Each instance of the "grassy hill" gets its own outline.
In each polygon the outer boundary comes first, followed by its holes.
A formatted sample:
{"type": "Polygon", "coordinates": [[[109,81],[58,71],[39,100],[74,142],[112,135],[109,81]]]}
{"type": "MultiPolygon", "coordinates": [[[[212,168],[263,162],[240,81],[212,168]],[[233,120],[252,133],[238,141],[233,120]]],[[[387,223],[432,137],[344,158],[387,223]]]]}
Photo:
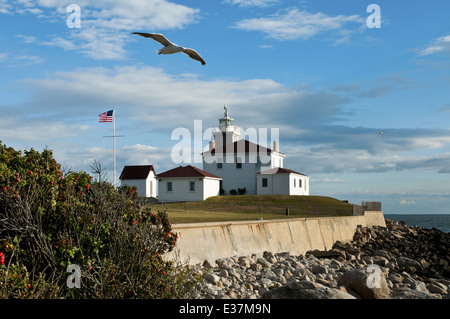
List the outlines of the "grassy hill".
{"type": "Polygon", "coordinates": [[[159,204],[155,204],[154,209],[165,209],[172,223],[180,223],[241,220],[254,220],[259,218],[270,219],[307,217],[342,216],[352,215],[352,205],[334,198],[323,196],[298,196],[276,195],[232,195],[228,196],[215,196],[199,202],[183,202],[159,204]],[[285,214],[287,209],[289,210],[289,215],[285,214]]]}

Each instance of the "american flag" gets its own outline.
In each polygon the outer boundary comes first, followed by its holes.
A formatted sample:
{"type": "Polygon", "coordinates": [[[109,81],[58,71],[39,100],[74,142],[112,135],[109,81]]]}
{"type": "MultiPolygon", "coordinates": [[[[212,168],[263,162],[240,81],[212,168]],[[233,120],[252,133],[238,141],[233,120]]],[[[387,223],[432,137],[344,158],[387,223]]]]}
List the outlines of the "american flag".
{"type": "Polygon", "coordinates": [[[109,111],[103,113],[99,115],[99,122],[112,122],[113,120],[113,110],[109,110],[109,111]]]}

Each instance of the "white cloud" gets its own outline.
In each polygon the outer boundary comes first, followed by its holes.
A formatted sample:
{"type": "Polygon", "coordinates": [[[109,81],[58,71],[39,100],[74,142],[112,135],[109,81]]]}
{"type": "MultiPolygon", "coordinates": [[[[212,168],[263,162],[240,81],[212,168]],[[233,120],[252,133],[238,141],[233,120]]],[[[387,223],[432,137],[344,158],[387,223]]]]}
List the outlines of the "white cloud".
{"type": "Polygon", "coordinates": [[[44,59],[38,56],[20,55],[13,54],[7,53],[0,53],[0,63],[8,63],[8,67],[26,67],[35,64],[43,63],[44,59]]]}
{"type": "MultiPolygon", "coordinates": [[[[131,38],[129,31],[180,29],[197,22],[199,18],[199,10],[165,0],[150,0],[146,1],[134,0],[125,1],[119,0],[100,0],[96,1],[80,0],[75,2],[80,8],[81,27],[77,29],[67,29],[65,33],[53,36],[51,40],[40,40],[41,44],[61,47],[66,50],[78,50],[87,56],[94,59],[126,59],[126,52],[124,47],[131,38]]],[[[66,7],[74,2],[70,0],[64,0],[58,1],[48,0],[29,1],[25,0],[13,5],[8,5],[4,2],[0,4],[0,13],[3,6],[10,13],[25,14],[34,14],[48,22],[65,22],[73,12],[66,13],[66,7]]]]}
{"type": "Polygon", "coordinates": [[[0,0],[0,13],[7,14],[11,14],[12,5],[8,3],[8,0],[0,0]]]}
{"type": "Polygon", "coordinates": [[[63,121],[52,122],[48,121],[42,121],[42,119],[33,119],[33,116],[30,118],[20,112],[15,112],[18,116],[2,116],[0,119],[0,135],[5,143],[7,140],[22,141],[27,143],[34,142],[44,143],[52,140],[76,137],[80,136],[80,134],[86,133],[89,129],[89,125],[78,125],[67,123],[63,121]]]}
{"type": "Polygon", "coordinates": [[[441,53],[450,53],[450,35],[448,35],[439,38],[433,41],[434,42],[424,49],[419,53],[420,56],[424,56],[441,53]]]}
{"type": "Polygon", "coordinates": [[[241,20],[235,24],[235,28],[247,31],[261,31],[270,38],[282,40],[308,39],[316,35],[332,31],[336,32],[338,42],[341,42],[348,38],[352,31],[344,27],[349,23],[356,23],[357,28],[360,28],[364,21],[359,15],[343,16],[345,15],[332,16],[322,13],[312,13],[305,11],[300,11],[296,8],[292,8],[268,17],[241,20]]]}
{"type": "Polygon", "coordinates": [[[399,201],[400,205],[416,205],[416,202],[413,200],[407,200],[403,199],[399,201]]]}
{"type": "MultiPolygon", "coordinates": [[[[377,173],[420,169],[448,174],[450,165],[450,153],[444,151],[450,143],[449,130],[403,129],[386,128],[388,133],[379,138],[378,129],[333,125],[333,118],[343,115],[342,109],[349,101],[336,94],[325,91],[317,92],[305,87],[287,87],[270,79],[231,80],[227,79],[203,80],[196,74],[172,75],[162,69],[148,66],[128,66],[112,68],[89,68],[51,74],[43,79],[31,78],[20,81],[20,89],[28,92],[29,100],[13,105],[0,105],[0,135],[5,140],[27,143],[33,141],[41,144],[53,141],[63,144],[65,140],[77,138],[92,143],[92,139],[104,135],[104,131],[90,132],[89,127],[95,129],[99,114],[112,105],[117,107],[121,130],[127,137],[133,146],[121,155],[125,162],[170,162],[170,151],[161,149],[175,145],[176,141],[170,141],[170,134],[175,128],[184,127],[193,132],[193,120],[202,120],[203,131],[218,124],[218,118],[222,116],[224,103],[229,107],[231,117],[235,118],[235,124],[243,128],[280,128],[280,151],[288,155],[285,163],[286,167],[309,174],[345,172],[356,173],[366,172],[377,173]]],[[[343,182],[332,176],[323,182],[343,182]]],[[[337,90],[331,86],[330,91],[337,90]]]]}
{"type": "Polygon", "coordinates": [[[264,7],[272,5],[277,3],[281,0],[225,0],[225,2],[234,5],[238,5],[242,7],[252,7],[250,6],[264,7]]]}

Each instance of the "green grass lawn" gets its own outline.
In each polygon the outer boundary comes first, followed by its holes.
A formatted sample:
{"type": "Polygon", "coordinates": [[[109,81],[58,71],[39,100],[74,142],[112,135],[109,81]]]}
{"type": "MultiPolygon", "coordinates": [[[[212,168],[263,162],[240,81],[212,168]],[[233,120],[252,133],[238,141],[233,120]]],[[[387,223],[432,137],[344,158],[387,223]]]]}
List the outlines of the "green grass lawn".
{"type": "Polygon", "coordinates": [[[322,196],[298,196],[276,195],[230,195],[228,196],[217,196],[209,198],[205,201],[195,202],[159,203],[153,204],[155,210],[161,210],[165,209],[169,216],[170,221],[174,224],[181,223],[205,222],[220,221],[230,221],[255,220],[262,217],[264,219],[273,219],[307,217],[344,216],[352,215],[352,205],[334,198],[322,196]],[[289,215],[286,214],[286,209],[289,209],[289,215]]]}

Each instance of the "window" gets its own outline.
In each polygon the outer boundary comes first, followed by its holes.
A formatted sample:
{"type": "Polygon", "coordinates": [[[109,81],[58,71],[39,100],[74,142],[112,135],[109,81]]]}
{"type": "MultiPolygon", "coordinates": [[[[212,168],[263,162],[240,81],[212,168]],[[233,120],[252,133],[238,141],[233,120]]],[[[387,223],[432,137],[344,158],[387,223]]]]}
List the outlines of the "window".
{"type": "Polygon", "coordinates": [[[303,180],[299,179],[299,186],[301,189],[302,185],[302,181],[303,180]]]}
{"type": "Polygon", "coordinates": [[[223,164],[221,163],[217,163],[217,169],[222,169],[223,168],[223,164]]]}
{"type": "Polygon", "coordinates": [[[268,185],[268,179],[267,178],[263,178],[262,181],[262,187],[267,187],[268,185]]]}
{"type": "Polygon", "coordinates": [[[293,186],[296,187],[296,180],[295,179],[293,180],[294,184],[293,186]]]}
{"type": "Polygon", "coordinates": [[[195,181],[190,181],[189,184],[189,190],[190,192],[194,192],[195,190],[195,181]]]}
{"type": "Polygon", "coordinates": [[[236,167],[237,169],[241,169],[242,168],[242,164],[245,160],[245,158],[238,156],[236,158],[236,167]]]}
{"type": "Polygon", "coordinates": [[[172,182],[167,182],[167,192],[172,192],[172,182]]]}

